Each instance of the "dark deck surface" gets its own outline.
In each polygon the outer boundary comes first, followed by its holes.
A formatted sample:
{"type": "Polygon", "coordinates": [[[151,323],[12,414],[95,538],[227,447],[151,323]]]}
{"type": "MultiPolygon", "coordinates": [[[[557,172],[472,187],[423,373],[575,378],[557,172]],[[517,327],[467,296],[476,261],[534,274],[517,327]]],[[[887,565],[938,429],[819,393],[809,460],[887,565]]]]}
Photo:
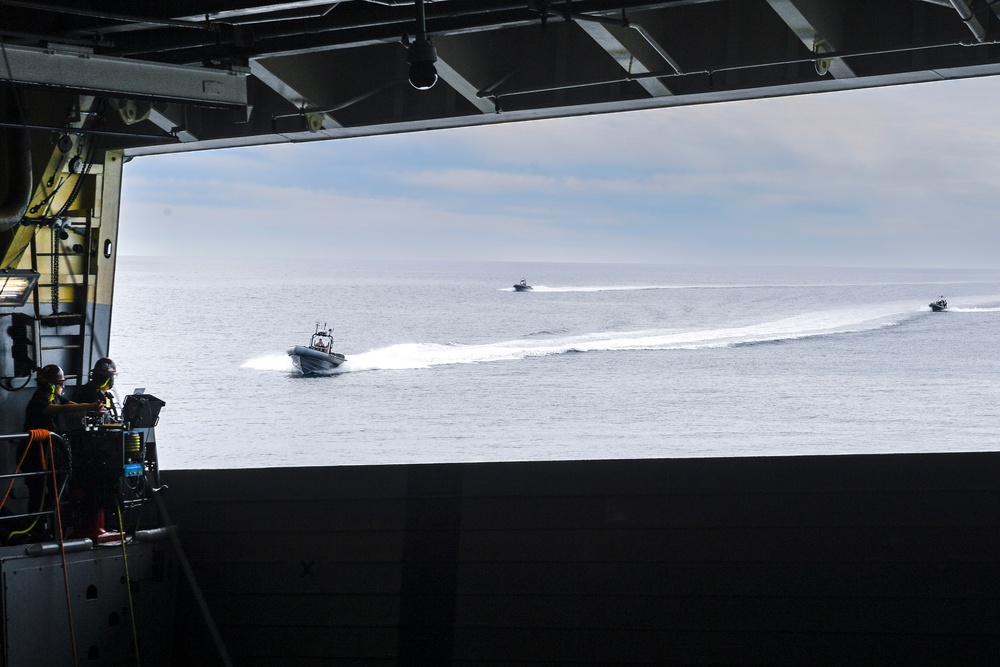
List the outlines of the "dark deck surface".
{"type": "MultiPolygon", "coordinates": [[[[1000,453],[728,459],[543,462],[164,472],[169,507],[223,640],[237,665],[663,665],[782,665],[991,664],[1000,656],[1000,624],[996,623],[1000,579],[1000,453]]],[[[213,664],[216,652],[190,594],[181,593],[175,664],[213,664]]]]}

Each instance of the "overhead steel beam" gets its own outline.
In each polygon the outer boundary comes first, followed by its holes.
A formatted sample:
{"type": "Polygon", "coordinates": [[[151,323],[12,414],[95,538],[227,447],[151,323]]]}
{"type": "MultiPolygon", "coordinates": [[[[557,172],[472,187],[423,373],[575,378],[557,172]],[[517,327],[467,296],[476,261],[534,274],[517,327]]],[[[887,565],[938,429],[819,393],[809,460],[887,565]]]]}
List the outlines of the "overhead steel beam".
{"type": "Polygon", "coordinates": [[[340,128],[341,124],[332,116],[332,110],[325,110],[319,109],[319,105],[305,93],[291,85],[268,67],[261,60],[255,59],[250,61],[250,68],[253,76],[273,90],[295,108],[301,111],[310,132],[316,132],[326,129],[333,129],[340,128]]]}
{"type": "MultiPolygon", "coordinates": [[[[629,50],[621,40],[613,33],[611,28],[603,23],[581,21],[577,25],[611,56],[615,59],[625,72],[631,75],[646,74],[655,71],[629,50]]],[[[669,88],[659,79],[651,78],[638,79],[639,84],[653,97],[667,96],[672,94],[669,88]]],[[[656,48],[655,44],[645,32],[641,32],[644,38],[656,48]]],[[[658,52],[665,53],[660,46],[658,52]]]]}
{"type": "Polygon", "coordinates": [[[444,59],[439,57],[436,66],[440,79],[454,90],[460,96],[476,107],[483,113],[495,113],[495,107],[493,103],[478,96],[476,87],[464,77],[444,59]]]}
{"type": "Polygon", "coordinates": [[[149,113],[148,120],[165,132],[174,136],[183,143],[188,143],[198,141],[199,137],[188,129],[181,119],[176,117],[180,113],[182,113],[182,109],[173,107],[164,109],[151,108],[149,113]]]}
{"type": "Polygon", "coordinates": [[[973,12],[965,0],[950,0],[950,4],[958,14],[961,19],[979,42],[985,42],[987,39],[987,33],[985,28],[973,12]]]}
{"type": "Polygon", "coordinates": [[[166,64],[94,55],[88,50],[70,47],[54,46],[47,49],[4,45],[0,52],[0,82],[9,82],[17,85],[38,86],[75,92],[84,92],[112,97],[145,99],[167,102],[178,102],[217,107],[245,107],[247,103],[246,73],[166,64]]]}
{"type": "Polygon", "coordinates": [[[467,78],[460,70],[461,66],[477,60],[483,54],[458,46],[462,42],[443,38],[435,42],[438,58],[436,66],[441,81],[449,86],[461,97],[485,114],[495,113],[496,109],[493,102],[478,95],[478,87],[467,78]]]}
{"type": "MultiPolygon", "coordinates": [[[[844,46],[842,36],[842,19],[837,11],[842,5],[824,0],[767,0],[770,6],[810,51],[819,54],[843,50],[844,46]]],[[[821,59],[816,60],[816,73],[823,74],[830,73],[834,78],[841,79],[853,78],[857,75],[844,60],[839,58],[821,59]]]]}

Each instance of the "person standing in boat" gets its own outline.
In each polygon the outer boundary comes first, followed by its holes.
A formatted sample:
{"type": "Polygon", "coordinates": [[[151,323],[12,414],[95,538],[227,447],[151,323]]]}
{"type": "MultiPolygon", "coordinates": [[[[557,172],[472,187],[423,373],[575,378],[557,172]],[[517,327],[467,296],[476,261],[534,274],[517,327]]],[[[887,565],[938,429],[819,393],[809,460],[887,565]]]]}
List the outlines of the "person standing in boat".
{"type": "MultiPolygon", "coordinates": [[[[42,429],[59,433],[66,430],[61,422],[62,417],[70,414],[90,411],[102,413],[107,409],[101,402],[81,403],[72,402],[63,396],[65,376],[61,367],[53,364],[41,368],[37,374],[37,388],[26,406],[23,427],[25,431],[42,429]]],[[[24,459],[20,469],[24,472],[40,472],[46,469],[40,444],[25,455],[29,443],[25,441],[18,447],[17,460],[24,459]]],[[[47,478],[39,475],[34,475],[24,479],[29,491],[28,512],[41,511],[42,507],[44,485],[47,478]]]]}
{"type": "Polygon", "coordinates": [[[101,358],[95,363],[90,375],[89,381],[82,387],[78,397],[81,403],[102,403],[105,407],[105,416],[113,422],[120,422],[120,417],[113,393],[111,392],[117,372],[115,363],[109,358],[101,358]]]}

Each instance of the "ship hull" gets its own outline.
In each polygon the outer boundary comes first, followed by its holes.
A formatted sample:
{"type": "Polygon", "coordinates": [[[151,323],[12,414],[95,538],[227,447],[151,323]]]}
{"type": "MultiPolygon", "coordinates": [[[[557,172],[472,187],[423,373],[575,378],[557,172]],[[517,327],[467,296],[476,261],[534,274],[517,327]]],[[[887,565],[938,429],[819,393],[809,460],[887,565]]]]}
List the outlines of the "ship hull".
{"type": "MultiPolygon", "coordinates": [[[[949,664],[992,664],[1000,635],[986,610],[997,595],[996,521],[981,509],[1000,503],[1000,452],[973,453],[381,465],[225,470],[164,470],[165,502],[179,529],[193,572],[235,664],[295,666],[325,664],[485,666],[538,664],[541,656],[558,656],[564,664],[624,665],[704,662],[709,640],[714,665],[745,665],[749,645],[758,664],[849,664],[870,662],[872,647],[889,646],[909,664],[925,663],[928,655],[949,656],[949,664]],[[920,590],[919,612],[906,591],[920,590]]],[[[218,664],[217,653],[193,595],[178,596],[175,665],[218,664]]],[[[307,437],[295,446],[323,447],[324,441],[307,437]]]]}
{"type": "Polygon", "coordinates": [[[304,346],[294,346],[287,351],[297,371],[304,375],[313,375],[322,374],[334,370],[346,361],[346,357],[338,353],[326,353],[304,346]]]}

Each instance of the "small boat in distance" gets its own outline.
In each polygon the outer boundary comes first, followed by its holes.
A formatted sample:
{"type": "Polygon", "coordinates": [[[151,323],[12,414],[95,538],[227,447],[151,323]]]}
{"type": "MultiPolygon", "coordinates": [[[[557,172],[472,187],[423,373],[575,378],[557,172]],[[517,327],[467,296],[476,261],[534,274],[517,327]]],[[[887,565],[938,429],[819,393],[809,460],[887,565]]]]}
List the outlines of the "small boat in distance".
{"type": "Polygon", "coordinates": [[[332,329],[328,329],[325,323],[321,330],[317,321],[316,330],[312,335],[308,346],[296,346],[289,348],[287,352],[297,370],[305,376],[318,374],[335,369],[346,361],[346,356],[332,351],[332,329]]]}
{"type": "Polygon", "coordinates": [[[520,282],[513,285],[514,291],[521,292],[530,291],[534,288],[527,284],[525,279],[523,277],[520,282]]]}
{"type": "Polygon", "coordinates": [[[929,305],[933,312],[940,312],[946,310],[948,305],[946,300],[942,295],[938,300],[929,304],[929,305]]]}

